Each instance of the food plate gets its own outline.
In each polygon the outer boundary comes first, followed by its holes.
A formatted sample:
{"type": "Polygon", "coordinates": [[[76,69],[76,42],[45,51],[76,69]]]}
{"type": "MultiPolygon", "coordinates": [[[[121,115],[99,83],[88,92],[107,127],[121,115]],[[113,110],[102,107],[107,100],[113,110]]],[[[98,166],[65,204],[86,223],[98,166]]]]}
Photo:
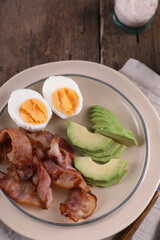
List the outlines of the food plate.
{"type": "MultiPolygon", "coordinates": [[[[96,210],[92,216],[87,219],[75,223],[61,215],[59,209],[59,203],[66,200],[66,191],[56,188],[54,192],[55,200],[53,205],[47,210],[42,210],[16,203],[8,198],[4,193],[0,192],[0,204],[1,220],[14,230],[19,233],[30,238],[40,240],[49,240],[55,238],[64,239],[102,239],[110,236],[120,231],[129,225],[140,215],[151,199],[158,185],[160,180],[158,159],[160,154],[159,142],[160,140],[160,122],[157,114],[152,105],[136,86],[128,79],[117,71],[102,65],[94,63],[82,61],[65,61],[45,64],[28,69],[16,75],[4,84],[0,89],[0,128],[15,126],[8,114],[7,109],[7,102],[11,92],[16,89],[23,88],[31,88],[41,93],[42,84],[47,77],[54,75],[61,75],[70,77],[77,82],[82,94],[84,103],[83,109],[79,115],[71,117],[70,119],[89,128],[91,126],[89,122],[87,113],[89,106],[96,105],[100,105],[106,107],[116,114],[123,126],[132,131],[138,142],[138,147],[127,147],[122,156],[128,161],[127,168],[128,172],[124,179],[118,184],[107,188],[92,187],[91,191],[97,196],[98,202],[96,210]]],[[[67,139],[66,130],[67,120],[61,119],[54,115],[46,129],[53,133],[57,133],[62,137],[67,139]]]]}

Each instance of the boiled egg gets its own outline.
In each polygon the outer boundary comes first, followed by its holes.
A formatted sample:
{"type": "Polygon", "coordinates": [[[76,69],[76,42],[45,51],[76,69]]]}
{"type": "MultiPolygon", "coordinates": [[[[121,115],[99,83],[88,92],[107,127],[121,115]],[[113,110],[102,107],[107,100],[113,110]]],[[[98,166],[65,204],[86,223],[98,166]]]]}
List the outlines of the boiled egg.
{"type": "Polygon", "coordinates": [[[38,131],[43,129],[46,127],[52,116],[52,111],[49,106],[45,99],[42,96],[42,95],[35,91],[30,89],[19,89],[12,92],[8,101],[8,112],[13,121],[18,125],[18,126],[30,131],[38,131]]]}
{"type": "Polygon", "coordinates": [[[43,95],[45,99],[55,114],[59,116],[60,118],[65,119],[75,115],[79,114],[82,109],[83,101],[82,95],[76,82],[70,78],[62,76],[54,76],[47,78],[43,85],[42,90],[43,95]]]}

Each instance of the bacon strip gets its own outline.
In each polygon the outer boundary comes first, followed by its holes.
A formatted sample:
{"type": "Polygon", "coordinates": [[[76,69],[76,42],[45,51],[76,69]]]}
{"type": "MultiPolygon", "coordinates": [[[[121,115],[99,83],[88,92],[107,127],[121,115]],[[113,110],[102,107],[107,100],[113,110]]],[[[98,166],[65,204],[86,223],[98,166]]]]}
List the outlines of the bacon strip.
{"type": "Polygon", "coordinates": [[[37,206],[43,209],[48,209],[50,205],[51,205],[53,201],[53,197],[51,187],[50,188],[51,183],[51,179],[49,175],[46,170],[36,156],[33,157],[34,171],[34,177],[24,181],[20,181],[17,171],[14,165],[9,165],[8,168],[8,172],[7,174],[2,172],[0,172],[0,188],[2,188],[8,195],[10,197],[17,202],[22,203],[26,203],[32,205],[37,206]]]}
{"type": "Polygon", "coordinates": [[[33,161],[32,160],[32,147],[29,140],[25,134],[14,128],[6,128],[0,131],[0,145],[2,146],[3,150],[3,156],[6,155],[5,157],[6,159],[4,160],[8,159],[10,163],[12,163],[17,169],[17,171],[19,175],[22,180],[27,178],[33,175],[32,166],[33,161]],[[10,146],[8,150],[7,146],[10,141],[10,146]],[[5,142],[7,142],[6,147],[6,151],[5,149],[5,142]]]}
{"type": "MultiPolygon", "coordinates": [[[[49,158],[53,159],[57,164],[63,168],[65,168],[69,165],[73,165],[73,156],[71,152],[69,152],[62,148],[62,145],[64,145],[64,138],[61,143],[61,138],[56,134],[52,140],[50,144],[50,149],[48,150],[48,154],[49,158]]],[[[68,149],[68,146],[67,147],[68,149]]]]}
{"type": "Polygon", "coordinates": [[[44,208],[47,209],[48,209],[53,202],[53,196],[51,186],[51,179],[48,173],[44,167],[41,162],[37,157],[35,154],[33,157],[34,171],[34,175],[32,179],[34,183],[37,187],[37,193],[44,204],[44,208]]]}
{"type": "Polygon", "coordinates": [[[65,203],[60,203],[60,208],[61,214],[65,216],[65,217],[69,217],[71,219],[75,222],[78,222],[80,218],[84,219],[87,218],[92,215],[96,207],[97,200],[96,196],[91,193],[92,192],[87,192],[81,188],[77,187],[78,188],[74,188],[69,191],[69,195],[68,198],[65,203]]]}
{"type": "Polygon", "coordinates": [[[52,180],[52,183],[59,187],[66,188],[70,189],[68,198],[65,203],[60,203],[60,208],[61,214],[72,219],[72,220],[76,222],[81,218],[86,218],[93,214],[97,204],[97,199],[95,195],[91,193],[90,189],[89,188],[85,182],[81,174],[72,167],[70,168],[64,169],[55,164],[52,160],[48,160],[43,163],[47,171],[50,175],[52,180]]]}
{"type": "Polygon", "coordinates": [[[80,219],[84,219],[92,215],[96,207],[97,201],[96,195],[92,194],[81,174],[73,166],[73,151],[65,139],[56,134],[54,135],[45,131],[33,132],[29,132],[22,129],[18,130],[13,128],[7,128],[0,131],[0,160],[3,162],[9,160],[8,173],[0,172],[0,188],[4,190],[8,195],[10,197],[17,202],[30,204],[47,210],[53,201],[53,198],[51,186],[51,182],[56,186],[69,189],[69,193],[68,198],[65,202],[60,204],[60,208],[61,214],[71,219],[76,222],[80,219]]]}
{"type": "Polygon", "coordinates": [[[19,203],[27,203],[27,204],[36,206],[42,208],[44,208],[44,204],[43,203],[39,197],[36,192],[36,188],[30,180],[26,180],[22,182],[19,180],[14,178],[14,177],[4,173],[0,171],[0,188],[4,190],[8,196],[14,200],[19,203]]]}
{"type": "Polygon", "coordinates": [[[81,174],[73,168],[69,168],[65,169],[62,168],[56,164],[51,160],[50,159],[48,160],[43,162],[43,164],[47,171],[50,175],[51,177],[52,183],[59,187],[71,189],[77,186],[78,186],[86,190],[87,191],[89,191],[89,189],[81,174]]]}
{"type": "Polygon", "coordinates": [[[49,149],[51,141],[54,136],[54,135],[47,131],[42,131],[32,132],[25,130],[22,128],[20,128],[20,131],[27,135],[29,139],[31,142],[33,148],[34,148],[38,147],[44,151],[47,151],[45,150],[49,149]]]}

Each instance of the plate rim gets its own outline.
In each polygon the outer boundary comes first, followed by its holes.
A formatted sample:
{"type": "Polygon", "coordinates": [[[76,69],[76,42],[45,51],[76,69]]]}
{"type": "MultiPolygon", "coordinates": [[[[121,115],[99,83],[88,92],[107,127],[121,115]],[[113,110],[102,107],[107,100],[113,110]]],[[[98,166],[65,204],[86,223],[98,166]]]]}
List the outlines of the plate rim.
{"type": "MultiPolygon", "coordinates": [[[[91,66],[100,70],[103,68],[103,71],[109,71],[113,73],[113,74],[117,74],[117,76],[121,76],[121,78],[125,79],[130,86],[133,87],[134,91],[138,91],[138,92],[144,100],[145,102],[146,100],[148,105],[149,103],[150,109],[154,114],[154,118],[155,118],[158,125],[159,121],[158,115],[156,112],[156,111],[152,105],[149,101],[139,89],[127,78],[122,74],[106,66],[96,63],[85,61],[71,60],[73,61],[62,61],[50,63],[47,63],[36,66],[25,70],[17,74],[11,78],[3,85],[2,85],[1,89],[10,84],[13,79],[17,78],[17,76],[23,75],[23,74],[34,71],[36,69],[50,67],[54,65],[54,66],[58,64],[59,65],[63,65],[68,64],[73,66],[78,64],[83,65],[86,69],[86,67],[90,68],[91,66]]],[[[138,214],[137,212],[137,217],[142,212],[149,201],[152,197],[156,188],[157,188],[158,184],[159,179],[160,181],[160,176],[158,179],[158,181],[156,178],[156,183],[154,183],[154,188],[147,198],[147,200],[144,205],[143,208],[141,206],[141,210],[138,214]]],[[[126,227],[132,222],[135,220],[135,215],[127,224],[123,224],[123,226],[119,227],[119,229],[113,231],[113,229],[108,235],[104,236],[106,237],[110,236],[118,232],[124,228],[124,225],[126,227]]],[[[24,235],[24,234],[19,228],[19,232],[15,228],[14,230],[16,231],[24,235]]],[[[12,227],[10,226],[13,230],[13,226],[12,227]]],[[[37,238],[35,239],[39,239],[41,238],[37,238]]],[[[6,224],[8,225],[7,222],[6,224]]],[[[30,235],[29,237],[31,237],[30,235]]]]}

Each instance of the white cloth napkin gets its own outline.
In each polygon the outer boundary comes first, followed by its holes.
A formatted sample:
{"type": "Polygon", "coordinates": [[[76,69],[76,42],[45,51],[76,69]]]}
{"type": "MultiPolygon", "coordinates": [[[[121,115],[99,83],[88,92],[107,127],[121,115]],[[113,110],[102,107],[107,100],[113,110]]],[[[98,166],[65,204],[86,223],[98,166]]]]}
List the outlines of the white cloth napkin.
{"type": "Polygon", "coordinates": [[[137,230],[133,235],[131,239],[132,240],[156,240],[157,235],[159,235],[160,231],[160,197],[159,197],[152,209],[150,211],[145,218],[137,230]]]}
{"type": "Polygon", "coordinates": [[[137,85],[150,101],[157,111],[160,117],[160,76],[154,72],[145,65],[134,59],[129,59],[126,63],[119,71],[126,76],[136,85],[137,85]]]}
{"type": "MultiPolygon", "coordinates": [[[[157,111],[160,117],[160,76],[154,72],[146,66],[138,61],[133,59],[129,59],[126,63],[120,70],[121,73],[125,75],[138,86],[151,102],[157,111]]],[[[159,198],[137,230],[134,234],[132,238],[132,240],[151,240],[155,239],[155,234],[157,234],[160,229],[160,198],[159,198]]],[[[18,234],[13,231],[0,221],[0,240],[29,240],[29,239],[18,234]]],[[[118,239],[118,235],[107,238],[105,239],[107,240],[114,240],[118,239]]]]}

